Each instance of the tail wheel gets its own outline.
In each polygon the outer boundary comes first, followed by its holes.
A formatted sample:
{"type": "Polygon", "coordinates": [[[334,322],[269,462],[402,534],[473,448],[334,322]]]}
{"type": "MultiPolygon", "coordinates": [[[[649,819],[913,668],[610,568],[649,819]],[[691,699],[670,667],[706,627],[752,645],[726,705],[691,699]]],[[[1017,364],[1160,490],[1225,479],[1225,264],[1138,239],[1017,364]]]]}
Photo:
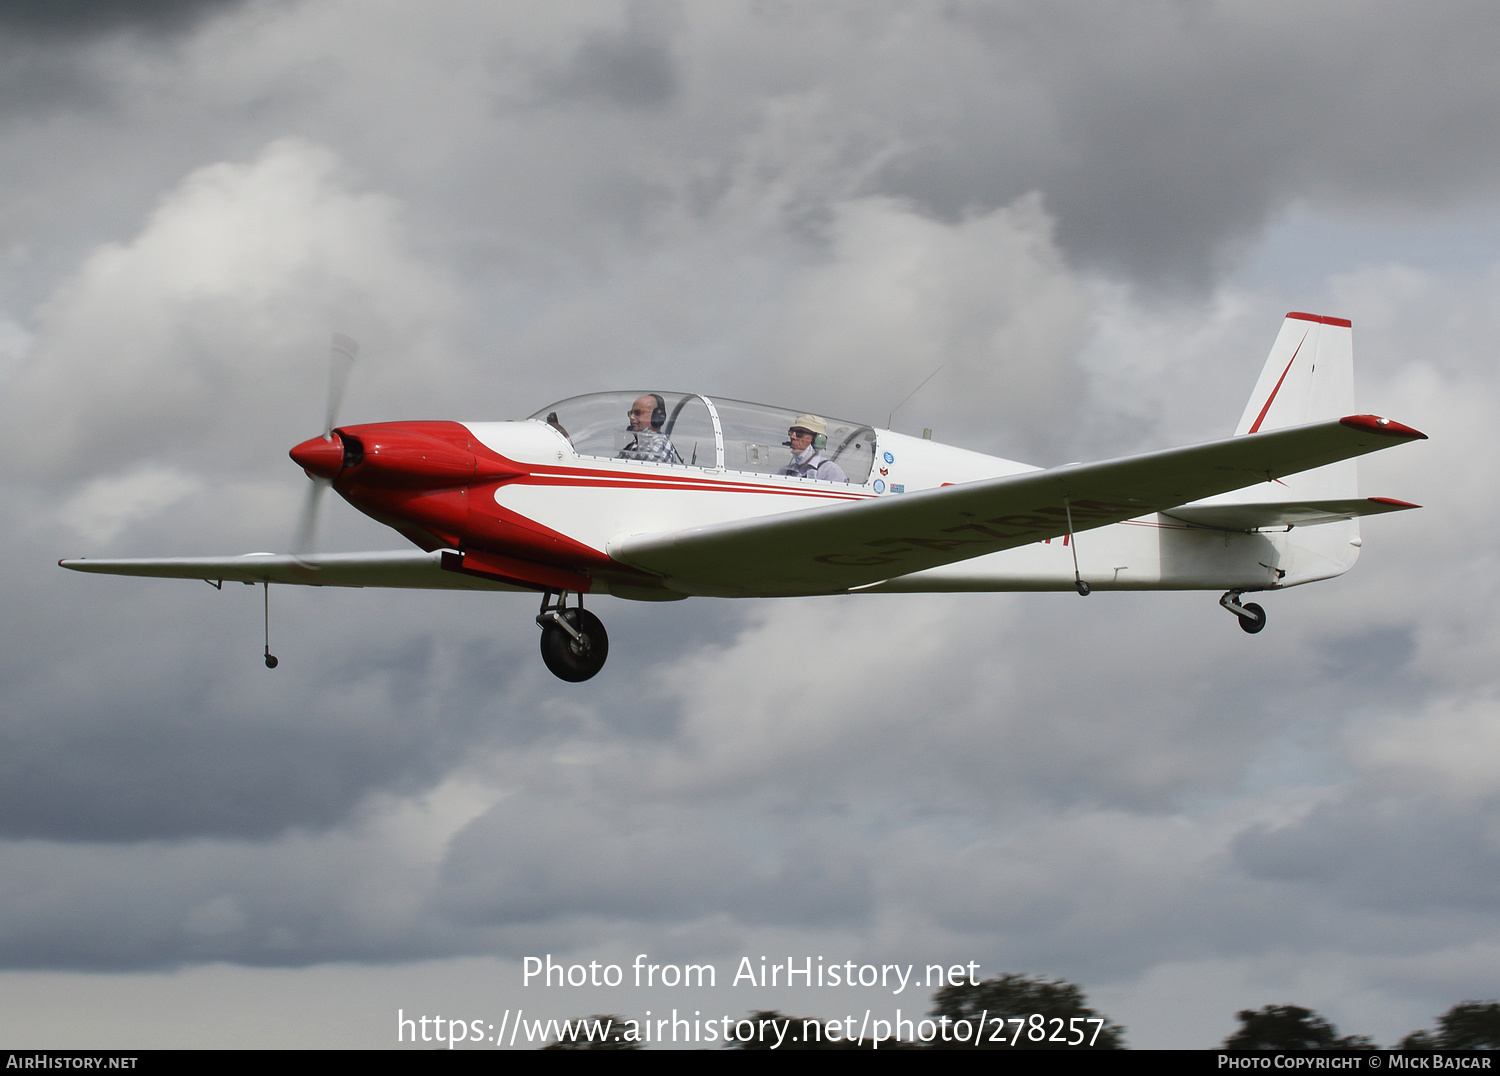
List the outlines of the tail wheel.
{"type": "Polygon", "coordinates": [[[1255,602],[1242,604],[1243,613],[1237,615],[1242,630],[1251,634],[1259,633],[1266,626],[1267,618],[1263,608],[1255,602]]]}
{"type": "Polygon", "coordinates": [[[562,628],[555,624],[549,624],[543,627],[540,643],[541,655],[548,669],[557,677],[567,682],[583,682],[595,676],[605,664],[608,652],[608,636],[600,619],[587,610],[573,608],[564,610],[560,614],[582,635],[582,640],[576,640],[562,628]]]}

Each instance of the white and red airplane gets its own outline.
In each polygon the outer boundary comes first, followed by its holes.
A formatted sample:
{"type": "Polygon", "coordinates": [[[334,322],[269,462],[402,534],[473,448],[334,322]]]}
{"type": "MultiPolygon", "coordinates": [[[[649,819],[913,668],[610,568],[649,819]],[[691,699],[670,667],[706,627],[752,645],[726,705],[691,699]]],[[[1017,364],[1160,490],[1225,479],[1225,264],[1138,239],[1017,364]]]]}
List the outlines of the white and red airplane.
{"type": "Polygon", "coordinates": [[[1348,320],[1291,312],[1232,438],[1098,462],[1042,469],[852,422],[703,395],[628,391],[579,396],[550,405],[527,419],[501,422],[412,421],[333,427],[289,452],[319,486],[329,484],[354,507],[396,530],[419,549],[369,553],[60,561],[61,566],[83,572],[293,585],[527,591],[541,594],[542,655],[548,667],[563,680],[586,681],[603,666],[609,643],[601,621],[582,607],[583,594],[663,602],[692,596],[759,597],[878,592],[1223,589],[1221,603],[1251,634],[1264,628],[1266,613],[1240,596],[1339,576],[1360,552],[1359,516],[1419,507],[1406,501],[1358,496],[1355,457],[1426,436],[1394,421],[1353,411],[1352,334],[1348,320]]]}

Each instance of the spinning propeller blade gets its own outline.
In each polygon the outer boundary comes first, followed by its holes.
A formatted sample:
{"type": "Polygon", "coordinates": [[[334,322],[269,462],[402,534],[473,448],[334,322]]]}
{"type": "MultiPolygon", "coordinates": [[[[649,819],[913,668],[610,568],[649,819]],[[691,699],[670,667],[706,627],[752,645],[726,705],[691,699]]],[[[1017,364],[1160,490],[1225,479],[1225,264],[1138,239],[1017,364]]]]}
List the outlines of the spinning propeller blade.
{"type": "Polygon", "coordinates": [[[329,438],[336,423],[337,416],[359,347],[356,341],[342,333],[333,333],[330,348],[328,393],[324,433],[325,440],[329,438]]]}
{"type": "MultiPolygon", "coordinates": [[[[349,336],[333,332],[330,346],[328,376],[328,387],[323,438],[331,442],[337,417],[359,347],[358,343],[349,336]]],[[[323,492],[332,484],[329,479],[314,476],[303,507],[291,552],[298,555],[311,553],[314,548],[323,492]]]]}
{"type": "Polygon", "coordinates": [[[297,556],[313,553],[314,549],[319,512],[323,492],[332,484],[326,479],[314,477],[303,506],[291,552],[297,556]]]}

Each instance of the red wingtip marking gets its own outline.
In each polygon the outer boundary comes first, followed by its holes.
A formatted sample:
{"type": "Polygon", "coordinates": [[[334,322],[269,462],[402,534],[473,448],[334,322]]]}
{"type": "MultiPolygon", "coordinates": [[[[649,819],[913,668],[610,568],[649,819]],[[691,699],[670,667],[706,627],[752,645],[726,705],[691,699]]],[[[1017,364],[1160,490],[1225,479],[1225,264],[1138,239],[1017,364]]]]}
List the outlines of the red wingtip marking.
{"type": "Polygon", "coordinates": [[[1394,506],[1402,508],[1421,508],[1422,505],[1393,498],[1379,497],[1366,498],[1372,502],[1394,506]]]}
{"type": "Polygon", "coordinates": [[[1301,320],[1348,328],[1352,328],[1352,321],[1345,319],[1300,312],[1288,312],[1285,316],[1289,319],[1301,320]]]}
{"type": "Polygon", "coordinates": [[[1394,421],[1373,415],[1356,415],[1339,419],[1341,425],[1352,428],[1387,436],[1415,439],[1427,439],[1427,435],[1421,432],[1394,421]]]}

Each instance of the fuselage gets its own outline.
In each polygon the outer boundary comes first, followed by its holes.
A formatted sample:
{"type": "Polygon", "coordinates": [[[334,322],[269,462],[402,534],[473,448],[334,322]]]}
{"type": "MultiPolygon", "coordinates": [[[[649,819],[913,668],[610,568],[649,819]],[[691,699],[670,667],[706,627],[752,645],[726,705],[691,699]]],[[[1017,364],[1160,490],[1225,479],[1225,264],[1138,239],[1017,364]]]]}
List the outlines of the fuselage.
{"type": "MultiPolygon", "coordinates": [[[[544,589],[610,594],[642,600],[673,600],[696,592],[611,555],[623,539],[785,513],[1034,471],[1032,466],[856,423],[829,419],[823,452],[846,472],[845,482],[786,474],[792,456],[783,432],[797,412],[693,395],[666,396],[671,414],[654,431],[671,443],[670,461],[642,458],[619,410],[634,393],[612,393],[566,400],[529,419],[498,422],[398,422],[342,427],[329,440],[313,439],[291,453],[310,473],[328,479],[347,501],[425,549],[459,550],[464,571],[544,589]]],[[[1156,514],[887,579],[862,591],[1069,590],[1075,585],[1075,564],[1096,589],[1271,589],[1338,575],[1352,565],[1358,551],[1358,523],[1352,520],[1307,529],[1245,532],[1195,526],[1156,514]]]]}

